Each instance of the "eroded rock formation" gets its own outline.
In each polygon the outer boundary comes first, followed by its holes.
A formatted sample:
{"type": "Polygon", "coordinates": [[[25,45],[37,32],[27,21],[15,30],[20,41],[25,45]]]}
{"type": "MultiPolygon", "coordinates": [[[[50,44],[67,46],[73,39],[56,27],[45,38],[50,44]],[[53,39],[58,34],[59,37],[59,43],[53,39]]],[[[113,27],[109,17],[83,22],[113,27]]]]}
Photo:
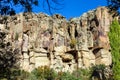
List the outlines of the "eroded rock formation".
{"type": "Polygon", "coordinates": [[[8,32],[8,34],[5,38],[10,42],[12,42],[13,48],[18,48],[21,54],[20,67],[25,70],[30,71],[39,66],[43,66],[45,65],[49,66],[57,71],[72,71],[76,69],[77,68],[87,68],[93,65],[100,64],[110,65],[112,62],[111,57],[109,40],[108,35],[110,25],[112,20],[112,16],[108,13],[108,9],[104,7],[100,7],[95,10],[93,10],[83,14],[81,17],[77,18],[72,18],[72,19],[68,21],[62,16],[58,14],[51,16],[42,13],[38,14],[28,13],[23,13],[13,16],[8,16],[6,17],[2,16],[0,20],[0,29],[4,31],[8,32]]]}

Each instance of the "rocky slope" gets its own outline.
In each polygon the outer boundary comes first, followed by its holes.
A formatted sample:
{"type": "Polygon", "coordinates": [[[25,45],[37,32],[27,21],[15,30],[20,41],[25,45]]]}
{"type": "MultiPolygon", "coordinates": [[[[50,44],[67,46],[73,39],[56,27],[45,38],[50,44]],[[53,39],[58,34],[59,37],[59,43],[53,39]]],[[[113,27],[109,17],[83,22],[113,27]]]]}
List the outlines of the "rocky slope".
{"type": "Polygon", "coordinates": [[[38,14],[28,13],[24,13],[18,14],[14,16],[6,16],[8,17],[2,16],[0,18],[0,29],[8,34],[6,37],[6,40],[12,43],[12,47],[14,48],[18,48],[19,50],[19,54],[21,54],[19,64],[20,62],[20,68],[21,68],[27,71],[30,71],[39,66],[45,66],[45,65],[49,66],[57,71],[72,71],[76,69],[77,68],[87,68],[93,65],[102,64],[108,65],[109,66],[112,62],[110,50],[110,47],[108,35],[110,25],[112,21],[112,16],[108,13],[108,9],[104,7],[100,7],[96,9],[89,11],[78,18],[72,18],[72,19],[68,21],[62,16],[58,14],[51,16],[42,13],[38,14]]]}

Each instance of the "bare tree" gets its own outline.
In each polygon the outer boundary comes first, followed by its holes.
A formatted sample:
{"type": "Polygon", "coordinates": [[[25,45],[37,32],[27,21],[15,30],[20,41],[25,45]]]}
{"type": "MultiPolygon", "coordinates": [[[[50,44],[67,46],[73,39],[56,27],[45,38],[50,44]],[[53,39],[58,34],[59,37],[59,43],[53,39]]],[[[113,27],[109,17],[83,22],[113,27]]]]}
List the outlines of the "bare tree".
{"type": "Polygon", "coordinates": [[[108,8],[110,8],[110,10],[116,12],[117,11],[116,15],[117,13],[117,16],[120,8],[120,0],[107,0],[108,8]]]}
{"type": "Polygon", "coordinates": [[[32,12],[34,7],[37,6],[39,6],[41,3],[43,6],[43,8],[48,10],[50,14],[51,13],[53,13],[50,11],[54,10],[58,10],[64,8],[62,7],[63,5],[63,1],[65,0],[42,0],[44,1],[40,0],[0,0],[0,14],[3,15],[14,15],[16,12],[16,8],[17,8],[21,7],[23,11],[24,9],[24,12],[32,12]]]}
{"type": "Polygon", "coordinates": [[[52,14],[52,11],[55,10],[59,10],[63,9],[64,5],[64,0],[44,0],[43,3],[43,7],[46,11],[47,9],[49,13],[52,14]]]}

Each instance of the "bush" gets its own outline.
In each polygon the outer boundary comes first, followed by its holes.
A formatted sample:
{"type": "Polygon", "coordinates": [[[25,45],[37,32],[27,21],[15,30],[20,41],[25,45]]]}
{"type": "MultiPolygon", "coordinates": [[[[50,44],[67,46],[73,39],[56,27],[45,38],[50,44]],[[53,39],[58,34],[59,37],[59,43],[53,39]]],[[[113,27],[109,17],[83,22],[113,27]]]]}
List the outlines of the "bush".
{"type": "Polygon", "coordinates": [[[19,36],[19,34],[17,32],[15,35],[15,40],[18,40],[19,36]]]}
{"type": "Polygon", "coordinates": [[[100,65],[96,65],[91,68],[91,74],[90,78],[93,79],[94,78],[95,79],[102,80],[106,80],[104,73],[105,71],[105,65],[101,64],[100,65]]]}
{"type": "Polygon", "coordinates": [[[1,78],[0,80],[89,80],[93,78],[95,79],[96,76],[98,78],[96,79],[103,80],[113,80],[111,79],[106,79],[104,75],[105,67],[104,65],[96,65],[89,69],[78,69],[74,71],[72,72],[74,73],[66,72],[58,72],[58,73],[54,70],[50,68],[47,66],[42,66],[35,69],[30,73],[26,71],[22,70],[14,70],[14,68],[11,72],[10,77],[11,75],[10,79],[5,78],[1,78]],[[102,77],[101,79],[100,75],[101,73],[102,77]]]}
{"type": "Polygon", "coordinates": [[[113,73],[113,76],[114,80],[120,80],[120,25],[118,21],[116,20],[114,20],[111,25],[109,35],[110,42],[111,48],[112,57],[113,65],[112,64],[113,68],[112,66],[113,73]]]}
{"type": "Polygon", "coordinates": [[[13,73],[19,68],[18,64],[19,65],[18,63],[20,58],[19,59],[20,54],[19,53],[19,49],[15,48],[14,50],[12,47],[12,43],[7,41],[5,38],[6,38],[7,33],[4,32],[0,30],[0,80],[4,78],[9,79],[7,80],[12,80],[12,77],[13,79],[16,74],[13,73]]]}
{"type": "Polygon", "coordinates": [[[35,76],[37,80],[45,80],[43,79],[50,80],[55,80],[55,79],[57,75],[57,73],[52,69],[51,69],[47,66],[41,66],[43,67],[39,67],[35,69],[30,73],[35,76]]]}
{"type": "MultiPolygon", "coordinates": [[[[41,66],[43,67],[39,67],[33,70],[31,73],[32,76],[31,76],[30,80],[83,80],[80,75],[78,78],[77,76],[69,72],[58,72],[58,73],[52,69],[51,69],[47,66],[41,66]]],[[[85,74],[80,74],[83,75],[85,74]]],[[[77,70],[76,69],[76,71],[77,71],[77,70]]],[[[76,73],[76,72],[75,71],[75,73],[76,73]]],[[[84,72],[83,71],[83,73],[84,73],[84,72]]]]}
{"type": "Polygon", "coordinates": [[[70,46],[71,48],[75,48],[75,47],[77,43],[76,39],[71,39],[70,46]]]}
{"type": "Polygon", "coordinates": [[[78,78],[78,80],[89,80],[90,74],[90,70],[88,69],[84,69],[80,68],[78,69],[72,73],[74,76],[78,78]]]}
{"type": "Polygon", "coordinates": [[[18,79],[23,80],[29,80],[29,77],[32,75],[28,72],[23,70],[20,71],[20,76],[17,77],[18,79]]]}
{"type": "Polygon", "coordinates": [[[68,72],[59,72],[57,77],[56,80],[82,80],[80,79],[79,79],[75,76],[68,72]]]}

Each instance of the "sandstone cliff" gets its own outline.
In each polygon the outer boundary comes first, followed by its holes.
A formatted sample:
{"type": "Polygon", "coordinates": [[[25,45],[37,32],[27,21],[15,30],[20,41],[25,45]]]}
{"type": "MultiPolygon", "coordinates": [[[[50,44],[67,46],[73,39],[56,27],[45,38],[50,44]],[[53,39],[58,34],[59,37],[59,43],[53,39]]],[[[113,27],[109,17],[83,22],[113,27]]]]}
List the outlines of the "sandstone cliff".
{"type": "Polygon", "coordinates": [[[21,54],[21,58],[19,62],[20,64],[20,68],[24,69],[25,70],[30,71],[39,66],[43,66],[45,65],[49,66],[57,71],[72,71],[77,68],[87,68],[93,65],[100,64],[110,65],[112,62],[110,50],[110,47],[108,35],[110,25],[112,21],[112,16],[108,13],[108,9],[104,7],[99,7],[99,8],[89,11],[88,12],[83,14],[82,16],[77,18],[73,18],[68,21],[62,16],[58,14],[51,16],[42,13],[38,14],[28,13],[24,13],[18,14],[14,16],[10,16],[4,17],[6,16],[1,16],[0,21],[0,29],[8,33],[7,37],[6,35],[6,40],[12,43],[12,47],[14,48],[18,48],[19,50],[19,54],[21,54]]]}

